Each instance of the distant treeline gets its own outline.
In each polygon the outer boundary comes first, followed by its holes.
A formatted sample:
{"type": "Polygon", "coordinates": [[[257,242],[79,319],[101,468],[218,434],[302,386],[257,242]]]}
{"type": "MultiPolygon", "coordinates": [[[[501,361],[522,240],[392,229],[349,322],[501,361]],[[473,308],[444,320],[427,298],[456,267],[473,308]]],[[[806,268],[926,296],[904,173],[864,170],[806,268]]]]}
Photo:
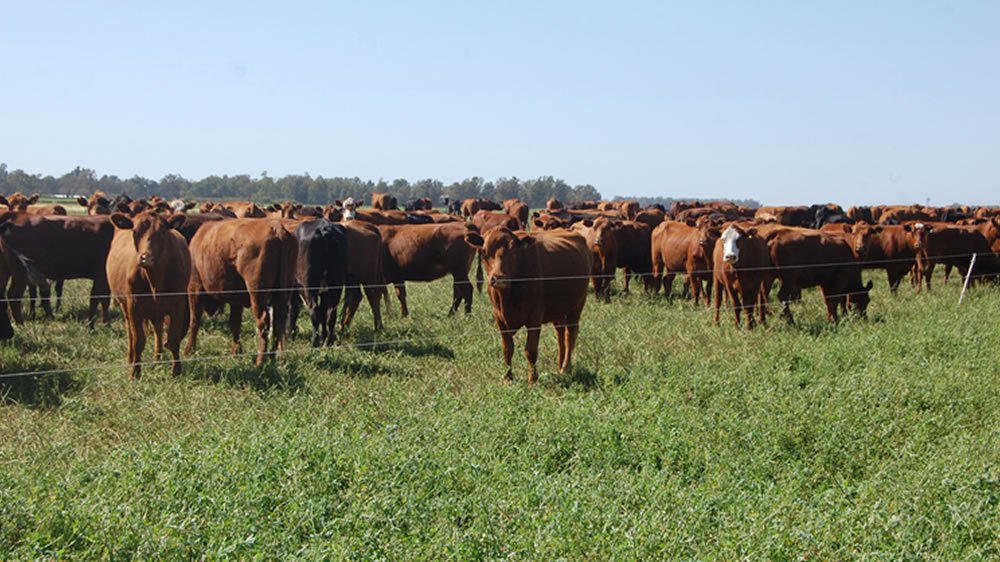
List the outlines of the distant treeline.
{"type": "MultiPolygon", "coordinates": [[[[93,169],[78,167],[58,178],[50,175],[29,174],[19,168],[9,172],[6,164],[0,162],[0,193],[7,194],[19,191],[26,194],[39,193],[43,195],[88,195],[99,189],[109,195],[126,193],[135,199],[155,195],[169,199],[178,197],[200,201],[246,199],[263,203],[293,201],[313,205],[322,205],[349,197],[368,201],[372,191],[390,193],[402,204],[411,199],[430,197],[435,205],[442,205],[444,196],[454,201],[467,198],[482,197],[499,201],[510,198],[518,198],[535,208],[544,206],[547,200],[554,197],[562,201],[603,199],[600,192],[590,184],[571,186],[561,179],[547,176],[526,180],[513,177],[487,181],[480,177],[473,177],[447,185],[436,179],[423,179],[412,183],[405,179],[371,181],[344,177],[312,177],[308,174],[271,178],[265,170],[258,179],[245,174],[230,176],[211,175],[196,182],[171,173],[157,181],[136,175],[126,180],[113,175],[98,176],[93,169]]],[[[643,206],[659,202],[669,208],[675,197],[616,197],[616,199],[638,199],[643,206]]],[[[733,203],[757,206],[757,201],[744,200],[733,203]]]]}

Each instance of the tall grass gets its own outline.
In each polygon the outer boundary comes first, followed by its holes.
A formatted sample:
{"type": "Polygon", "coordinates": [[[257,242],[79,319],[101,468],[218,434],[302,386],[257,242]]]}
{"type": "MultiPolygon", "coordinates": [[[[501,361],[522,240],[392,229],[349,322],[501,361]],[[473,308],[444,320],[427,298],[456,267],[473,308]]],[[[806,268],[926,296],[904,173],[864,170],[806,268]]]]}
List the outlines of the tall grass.
{"type": "MultiPolygon", "coordinates": [[[[819,295],[808,290],[791,327],[775,316],[766,328],[749,333],[732,328],[730,316],[714,327],[708,310],[679,298],[616,294],[609,306],[588,301],[572,373],[555,374],[556,344],[551,327],[542,332],[539,384],[527,385],[524,355],[515,355],[515,382],[503,385],[500,343],[486,296],[477,295],[472,315],[449,317],[450,281],[410,285],[412,316],[401,318],[396,307],[383,332],[373,334],[369,311],[362,309],[342,343],[388,342],[374,347],[311,350],[301,334],[282,359],[256,371],[250,358],[222,358],[186,363],[182,377],[172,378],[166,365],[147,368],[141,382],[127,381],[124,327],[120,317],[90,333],[83,324],[85,300],[68,300],[63,316],[20,326],[14,341],[0,345],[0,372],[112,365],[102,369],[2,380],[0,412],[0,557],[171,558],[175,557],[518,559],[699,558],[703,559],[976,558],[1000,556],[1000,352],[997,345],[999,295],[995,287],[978,287],[956,308],[960,284],[938,285],[933,293],[889,292],[878,274],[869,316],[827,324],[819,295]]],[[[211,319],[195,357],[225,356],[230,348],[224,319],[211,319]]],[[[243,346],[253,350],[253,328],[247,315],[243,346]]],[[[87,284],[71,283],[68,291],[83,296],[87,284]]]]}

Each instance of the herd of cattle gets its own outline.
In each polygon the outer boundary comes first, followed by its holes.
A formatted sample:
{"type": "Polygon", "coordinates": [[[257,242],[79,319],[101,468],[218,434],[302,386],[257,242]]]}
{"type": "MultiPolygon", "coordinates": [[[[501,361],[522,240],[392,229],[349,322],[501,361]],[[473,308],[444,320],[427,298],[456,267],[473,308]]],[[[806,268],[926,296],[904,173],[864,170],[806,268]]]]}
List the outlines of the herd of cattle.
{"type": "Polygon", "coordinates": [[[54,281],[58,310],[64,279],[92,279],[88,322],[92,327],[99,307],[105,322],[112,296],[121,305],[127,326],[130,376],[138,379],[147,331],[151,325],[158,356],[165,345],[172,355],[173,374],[181,373],[180,342],[189,333],[185,354],[195,351],[201,317],[228,305],[233,354],[239,351],[243,308],[251,308],[258,335],[256,365],[281,349],[303,303],[311,316],[313,345],[330,344],[348,327],[365,293],[377,330],[382,326],[380,302],[393,284],[403,316],[408,315],[405,282],[453,277],[452,315],[461,305],[470,313],[474,293],[468,272],[477,260],[477,285],[481,291],[485,269],[496,322],[501,334],[508,379],[512,376],[513,334],[525,326],[529,379],[534,381],[540,326],[553,322],[557,333],[559,370],[569,367],[590,282],[597,300],[608,301],[617,269],[624,269],[624,292],[637,277],[646,291],[670,294],[675,274],[686,274],[685,288],[697,303],[713,304],[717,324],[723,298],[729,299],[737,328],[744,309],[747,329],[766,321],[769,294],[776,279],[784,316],[792,322],[789,304],[799,298],[802,288],[819,286],[831,321],[851,306],[864,315],[872,283],[862,284],[862,268],[885,269],[893,292],[908,272],[917,288],[929,288],[935,264],[967,274],[974,254],[972,277],[980,281],[1000,275],[1000,208],[890,206],[841,208],[835,205],[746,208],[726,202],[676,202],[669,210],[659,206],[641,208],[637,201],[550,203],[533,213],[519,200],[469,199],[445,203],[448,212],[436,211],[428,198],[408,202],[401,211],[392,195],[372,193],[370,209],[351,198],[320,208],[287,203],[262,207],[251,201],[206,202],[194,213],[194,202],[114,198],[99,192],[76,201],[88,215],[72,215],[61,205],[37,205],[38,196],[0,195],[0,204],[10,209],[0,213],[0,289],[7,297],[0,309],[0,340],[14,337],[12,322],[24,323],[23,303],[26,289],[32,318],[38,293],[44,313],[51,316],[50,287],[54,281]]]}

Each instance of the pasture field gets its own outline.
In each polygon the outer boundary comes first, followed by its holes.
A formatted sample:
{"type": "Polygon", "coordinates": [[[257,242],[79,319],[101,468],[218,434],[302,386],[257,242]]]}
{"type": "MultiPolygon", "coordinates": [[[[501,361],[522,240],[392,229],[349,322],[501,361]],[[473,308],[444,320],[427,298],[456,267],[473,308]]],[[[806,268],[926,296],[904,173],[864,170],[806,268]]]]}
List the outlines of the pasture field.
{"type": "MultiPolygon", "coordinates": [[[[374,334],[366,303],[342,343],[381,342],[372,347],[309,350],[306,323],[284,357],[257,372],[250,358],[214,358],[230,351],[223,318],[208,320],[195,358],[176,379],[165,364],[146,368],[141,382],[127,381],[125,332],[120,312],[91,334],[84,326],[86,281],[67,283],[68,299],[56,320],[30,321],[0,347],[0,373],[81,367],[77,372],[2,379],[0,421],[0,558],[499,559],[975,559],[1000,557],[1000,289],[977,286],[957,308],[960,283],[937,284],[933,293],[888,292],[883,272],[865,272],[876,283],[868,316],[827,324],[818,291],[806,290],[793,327],[774,315],[765,329],[735,331],[729,314],[713,327],[710,311],[682,299],[615,294],[609,306],[588,301],[572,373],[555,374],[555,335],[549,326],[541,334],[540,382],[529,387],[523,353],[515,354],[515,381],[504,386],[500,341],[486,294],[477,294],[472,315],[447,317],[451,280],[409,285],[411,317],[400,318],[396,299],[384,331],[374,334]]],[[[244,350],[254,349],[254,329],[245,313],[244,350]]]]}

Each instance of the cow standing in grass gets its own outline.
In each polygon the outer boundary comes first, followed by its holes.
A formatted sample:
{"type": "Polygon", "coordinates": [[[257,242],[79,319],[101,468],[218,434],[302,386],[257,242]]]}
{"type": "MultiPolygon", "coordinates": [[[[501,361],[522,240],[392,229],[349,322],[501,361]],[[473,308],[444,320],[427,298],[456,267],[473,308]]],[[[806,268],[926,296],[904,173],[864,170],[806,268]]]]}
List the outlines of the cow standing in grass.
{"type": "Polygon", "coordinates": [[[519,231],[515,232],[502,228],[485,233],[485,238],[476,233],[468,233],[465,239],[471,245],[481,250],[486,269],[490,278],[488,292],[493,304],[494,316],[502,337],[504,360],[507,367],[505,380],[513,379],[511,365],[514,349],[513,336],[522,326],[527,328],[525,354],[529,364],[529,383],[537,380],[536,366],[540,331],[543,323],[554,323],[558,344],[558,369],[563,372],[570,367],[572,353],[578,333],[581,314],[586,301],[592,257],[585,239],[580,234],[563,231],[531,232],[519,231]]]}
{"type": "Polygon", "coordinates": [[[185,214],[175,214],[168,219],[153,211],[146,211],[132,218],[120,213],[111,214],[111,222],[116,228],[106,266],[109,285],[113,295],[123,309],[128,337],[128,361],[130,365],[130,377],[134,380],[141,376],[141,358],[146,339],[145,322],[152,323],[156,345],[154,359],[158,360],[164,346],[163,335],[166,329],[166,346],[172,356],[172,372],[175,376],[181,374],[180,343],[188,329],[189,311],[186,290],[191,276],[191,256],[185,240],[175,229],[185,220],[185,214]]]}

